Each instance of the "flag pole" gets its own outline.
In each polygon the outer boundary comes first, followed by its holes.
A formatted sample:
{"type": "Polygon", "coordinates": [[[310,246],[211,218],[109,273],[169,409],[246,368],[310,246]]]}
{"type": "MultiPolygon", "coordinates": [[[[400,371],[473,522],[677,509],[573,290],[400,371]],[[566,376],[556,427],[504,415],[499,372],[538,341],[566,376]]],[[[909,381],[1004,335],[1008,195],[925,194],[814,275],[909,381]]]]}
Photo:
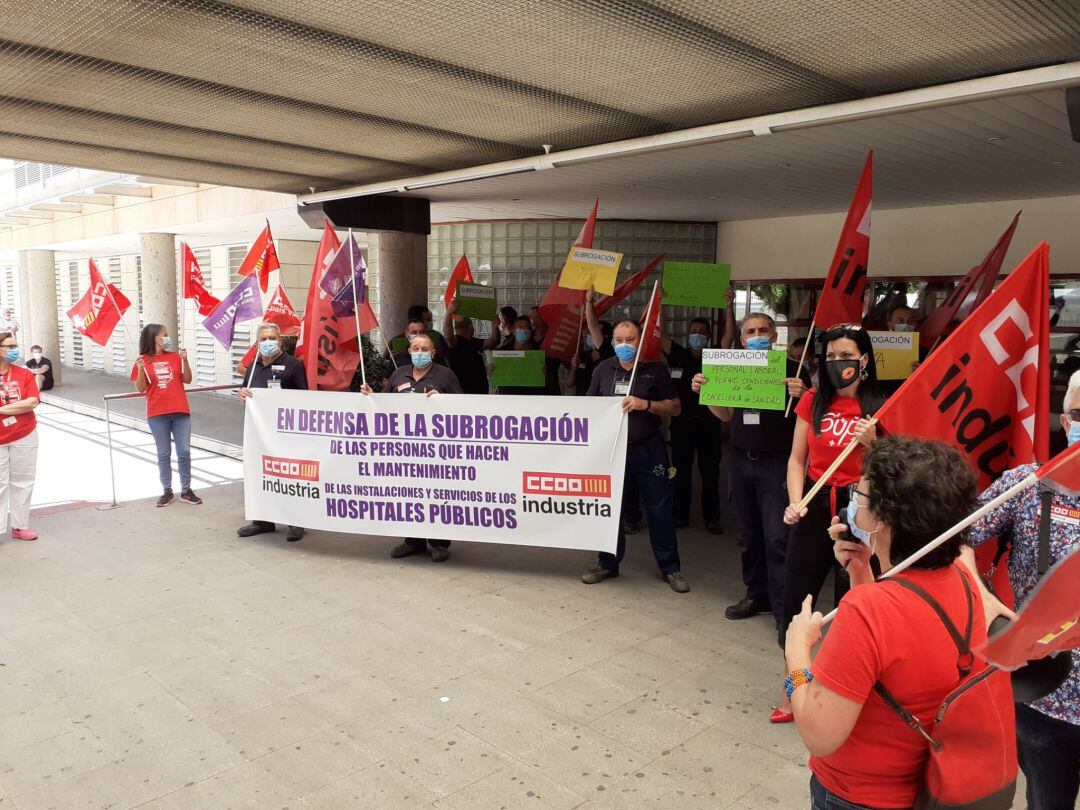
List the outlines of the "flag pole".
{"type": "Polygon", "coordinates": [[[360,329],[360,322],[358,306],[358,302],[357,287],[355,275],[355,256],[353,248],[355,244],[352,233],[352,229],[350,227],[348,231],[350,266],[350,281],[352,288],[352,294],[354,305],[354,317],[357,331],[358,351],[359,356],[362,381],[363,386],[367,387],[366,372],[363,353],[362,335],[360,329]]]}
{"type": "MultiPolygon", "coordinates": [[[[104,278],[102,278],[108,298],[119,315],[119,319],[124,328],[125,333],[130,341],[132,338],[129,326],[124,319],[124,313],[121,311],[114,298],[111,289],[111,282],[104,278]]],[[[153,383],[144,365],[143,370],[148,385],[153,385],[153,383]]],[[[138,340],[131,340],[138,353],[139,344],[138,340]]],[[[100,269],[98,273],[100,277],[100,269]]],[[[93,261],[91,257],[90,261],[93,261]]]]}
{"type": "MultiPolygon", "coordinates": [[[[882,574],[879,579],[889,578],[903,572],[916,562],[951,539],[974,523],[1029,487],[1038,482],[1038,474],[1033,472],[1012,486],[949,529],[882,574]]],[[[837,608],[823,618],[823,625],[828,623],[836,616],[837,608]]]]}
{"type": "MultiPolygon", "coordinates": [[[[654,284],[644,318],[644,325],[640,332],[638,351],[636,352],[629,383],[627,396],[632,396],[633,387],[645,340],[644,328],[649,326],[652,309],[656,296],[659,280],[657,279],[654,284]]],[[[613,460],[616,448],[624,426],[627,422],[628,413],[624,411],[622,415],[610,456],[609,460],[613,460]]]]}
{"type": "MultiPolygon", "coordinates": [[[[841,452],[813,486],[796,505],[798,512],[805,508],[809,503],[826,484],[828,480],[847,459],[859,444],[859,440],[853,439],[841,452]]],[[[872,427],[877,424],[877,417],[873,417],[868,420],[868,427],[872,427]]]]}
{"type": "MultiPolygon", "coordinates": [[[[813,340],[814,331],[815,329],[816,317],[812,321],[810,326],[809,333],[804,343],[803,349],[797,369],[796,374],[797,379],[801,377],[801,373],[803,369],[808,349],[813,340]]],[[[789,417],[792,404],[794,399],[787,393],[787,403],[785,411],[785,418],[789,417]]]]}

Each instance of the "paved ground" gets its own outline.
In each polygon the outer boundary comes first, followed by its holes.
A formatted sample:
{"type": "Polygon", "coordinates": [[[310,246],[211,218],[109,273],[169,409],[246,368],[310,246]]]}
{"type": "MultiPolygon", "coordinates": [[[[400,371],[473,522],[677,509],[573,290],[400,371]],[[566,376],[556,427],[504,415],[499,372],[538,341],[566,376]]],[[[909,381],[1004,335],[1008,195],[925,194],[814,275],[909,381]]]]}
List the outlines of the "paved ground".
{"type": "Polygon", "coordinates": [[[299,544],[286,544],[281,534],[240,541],[240,487],[206,489],[206,506],[157,509],[143,500],[110,512],[87,509],[38,515],[39,543],[0,542],[0,809],[91,808],[648,808],[804,808],[807,804],[805,755],[793,727],[770,727],[765,720],[780,687],[782,666],[768,618],[726,622],[722,609],[741,594],[734,540],[691,530],[682,534],[684,569],[694,589],[687,597],[674,594],[655,576],[644,535],[636,536],[622,578],[587,588],[575,580],[587,559],[580,553],[457,542],[449,563],[388,559],[389,539],[314,533],[299,544]]]}

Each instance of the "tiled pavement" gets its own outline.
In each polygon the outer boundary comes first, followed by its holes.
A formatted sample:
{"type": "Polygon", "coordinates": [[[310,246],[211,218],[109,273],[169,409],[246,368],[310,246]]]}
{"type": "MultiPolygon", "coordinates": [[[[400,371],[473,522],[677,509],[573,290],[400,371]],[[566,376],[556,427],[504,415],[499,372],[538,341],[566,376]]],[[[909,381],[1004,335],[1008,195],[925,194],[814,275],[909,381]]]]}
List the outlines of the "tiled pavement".
{"type": "Polygon", "coordinates": [[[645,534],[634,536],[622,578],[587,588],[576,579],[589,557],[577,552],[456,543],[449,562],[437,566],[425,558],[389,559],[390,539],[313,533],[295,545],[278,533],[241,541],[234,534],[242,515],[240,487],[208,489],[203,508],[176,503],[162,511],[142,500],[107,513],[88,509],[41,515],[39,543],[0,542],[0,810],[62,808],[509,808],[802,808],[808,806],[805,755],[794,728],[769,726],[765,719],[780,688],[782,665],[768,617],[726,622],[722,609],[741,595],[735,541],[694,530],[681,532],[682,563],[693,593],[675,595],[656,576],[645,534]]]}

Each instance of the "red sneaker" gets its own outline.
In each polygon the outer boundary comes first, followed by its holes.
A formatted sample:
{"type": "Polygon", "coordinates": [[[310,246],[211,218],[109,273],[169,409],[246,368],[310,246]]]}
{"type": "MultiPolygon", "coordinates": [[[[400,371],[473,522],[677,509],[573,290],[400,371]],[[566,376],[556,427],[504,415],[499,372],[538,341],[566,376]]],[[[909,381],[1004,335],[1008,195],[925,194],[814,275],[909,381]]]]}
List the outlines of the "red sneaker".
{"type": "Polygon", "coordinates": [[[33,541],[38,539],[38,534],[30,529],[29,528],[19,529],[13,529],[11,531],[11,538],[26,541],[33,541]]]}

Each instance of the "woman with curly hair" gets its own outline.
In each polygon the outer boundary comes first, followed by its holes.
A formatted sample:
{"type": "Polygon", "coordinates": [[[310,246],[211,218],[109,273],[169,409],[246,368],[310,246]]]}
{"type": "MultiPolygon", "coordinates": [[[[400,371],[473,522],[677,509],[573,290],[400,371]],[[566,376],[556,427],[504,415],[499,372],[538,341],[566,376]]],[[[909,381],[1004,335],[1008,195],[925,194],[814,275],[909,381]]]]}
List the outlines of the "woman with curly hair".
{"type": "MultiPolygon", "coordinates": [[[[958,450],[942,443],[892,436],[877,440],[867,452],[858,483],[852,489],[845,524],[836,517],[829,533],[834,539],[836,559],[845,566],[853,581],[815,658],[810,651],[821,638],[822,615],[812,612],[809,595],[788,628],[785,647],[789,676],[786,684],[800,736],[810,753],[812,810],[831,808],[909,808],[914,805],[930,750],[925,739],[906,725],[874,690],[879,682],[911,713],[930,726],[944,698],[966,677],[958,662],[958,645],[933,607],[914,590],[921,590],[938,604],[954,627],[967,630],[971,647],[987,638],[979,583],[959,559],[966,534],[961,532],[893,578],[875,582],[870,563],[873,555],[885,572],[975,511],[977,493],[975,472],[958,450]]],[[[1012,704],[991,708],[1005,717],[1012,717],[1012,704]]],[[[987,666],[971,659],[976,670],[987,666]]]]}

